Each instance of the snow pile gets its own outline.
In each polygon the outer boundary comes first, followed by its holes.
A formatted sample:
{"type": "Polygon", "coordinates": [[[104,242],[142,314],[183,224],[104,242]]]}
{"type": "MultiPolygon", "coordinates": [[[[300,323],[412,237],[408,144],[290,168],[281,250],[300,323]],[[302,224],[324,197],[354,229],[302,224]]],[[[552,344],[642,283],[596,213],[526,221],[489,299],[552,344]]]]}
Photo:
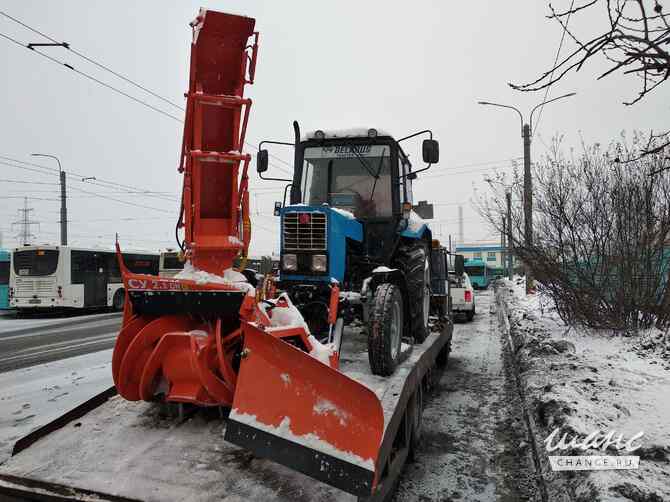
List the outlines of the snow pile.
{"type": "Polygon", "coordinates": [[[285,300],[287,307],[279,306],[271,308],[265,303],[259,304],[260,308],[268,315],[271,324],[269,330],[279,328],[283,329],[300,327],[305,329],[312,349],[309,353],[314,358],[327,365],[330,365],[330,358],[335,352],[335,348],[333,344],[323,344],[310,334],[309,328],[302,315],[299,310],[295,307],[286,293],[282,293],[276,300],[268,300],[269,303],[276,305],[281,300],[285,300]]]}
{"type": "Polygon", "coordinates": [[[527,405],[536,425],[538,451],[544,456],[545,478],[557,493],[567,487],[579,500],[598,500],[618,494],[625,497],[632,493],[642,494],[635,500],[653,501],[670,499],[670,486],[667,475],[670,464],[670,399],[670,364],[657,353],[639,351],[640,338],[609,330],[588,330],[575,326],[567,326],[561,320],[549,299],[541,294],[526,297],[523,281],[506,281],[499,292],[510,306],[511,339],[517,352],[517,362],[527,405]],[[645,433],[636,443],[643,446],[630,454],[612,447],[604,451],[600,449],[557,451],[550,455],[640,455],[639,470],[587,471],[575,478],[568,472],[552,472],[547,463],[544,440],[557,428],[559,437],[564,434],[581,441],[596,431],[602,436],[614,431],[614,437],[621,435],[627,440],[640,433],[645,433]]]}
{"type": "Polygon", "coordinates": [[[418,232],[422,229],[425,224],[426,226],[426,221],[421,218],[415,211],[411,211],[408,222],[407,230],[414,232],[418,232]]]}
{"type": "Polygon", "coordinates": [[[303,327],[309,334],[309,329],[300,311],[295,307],[286,293],[282,293],[278,298],[259,304],[259,306],[270,319],[270,326],[274,328],[288,328],[303,327]],[[277,306],[271,307],[267,304],[276,305],[286,302],[286,306],[277,306]]]}
{"type": "Polygon", "coordinates": [[[312,350],[310,351],[310,355],[324,364],[330,365],[330,358],[335,352],[335,348],[333,343],[323,344],[317,340],[314,336],[310,335],[309,337],[309,341],[312,346],[312,350]]]}
{"type": "Polygon", "coordinates": [[[229,418],[238,422],[301,445],[322,453],[369,470],[374,472],[374,458],[365,459],[352,452],[340,450],[314,433],[310,433],[302,435],[297,435],[292,432],[290,426],[290,417],[285,417],[277,427],[258,421],[255,415],[241,413],[234,407],[230,413],[229,418]]]}
{"type": "Polygon", "coordinates": [[[223,277],[195,268],[191,262],[186,262],[182,271],[173,277],[176,279],[191,280],[199,284],[213,283],[218,284],[224,284],[230,286],[252,293],[254,289],[247,281],[246,277],[242,274],[232,269],[225,269],[223,277]]]}
{"type": "MultiPolygon", "coordinates": [[[[322,130],[326,138],[349,138],[362,137],[367,138],[368,136],[369,127],[359,127],[355,128],[351,128],[327,130],[322,130]]],[[[301,141],[315,138],[316,129],[315,131],[309,131],[304,135],[302,136],[301,141]]],[[[388,132],[377,128],[373,128],[377,130],[377,136],[393,136],[388,132]]]]}
{"type": "Polygon", "coordinates": [[[354,214],[347,210],[334,207],[331,207],[331,210],[350,220],[354,220],[356,219],[354,215],[354,214]]]}

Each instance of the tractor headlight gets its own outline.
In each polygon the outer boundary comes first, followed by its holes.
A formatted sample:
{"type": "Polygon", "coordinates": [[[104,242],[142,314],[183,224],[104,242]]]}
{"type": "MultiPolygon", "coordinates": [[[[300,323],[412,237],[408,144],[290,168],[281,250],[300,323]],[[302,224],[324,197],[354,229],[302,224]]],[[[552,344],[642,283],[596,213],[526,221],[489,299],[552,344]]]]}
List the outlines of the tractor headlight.
{"type": "Polygon", "coordinates": [[[284,270],[289,271],[297,271],[297,256],[294,254],[284,254],[282,260],[282,266],[284,270]]]}
{"type": "Polygon", "coordinates": [[[318,272],[327,272],[327,255],[312,255],[312,263],[311,267],[313,271],[318,272]]]}

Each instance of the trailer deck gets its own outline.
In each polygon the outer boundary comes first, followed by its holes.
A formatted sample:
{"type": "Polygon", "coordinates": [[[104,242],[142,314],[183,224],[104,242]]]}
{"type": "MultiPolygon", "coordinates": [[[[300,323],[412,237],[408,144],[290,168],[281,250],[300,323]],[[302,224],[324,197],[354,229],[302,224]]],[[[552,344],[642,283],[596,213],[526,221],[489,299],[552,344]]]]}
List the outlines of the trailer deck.
{"type": "MultiPolygon", "coordinates": [[[[258,457],[225,441],[226,421],[221,419],[222,409],[210,409],[182,418],[168,414],[163,406],[153,403],[127,401],[118,396],[113,396],[81,416],[41,438],[0,466],[0,493],[21,500],[51,501],[55,500],[146,501],[186,500],[193,501],[248,500],[302,501],[312,500],[335,501],[356,500],[356,497],[272,461],[258,457]]],[[[452,325],[448,324],[439,332],[432,332],[423,344],[407,347],[406,357],[390,378],[372,375],[369,368],[365,335],[354,330],[346,330],[342,350],[340,371],[373,390],[380,400],[384,411],[384,433],[380,457],[382,462],[390,457],[410,399],[443,348],[451,339],[452,325]]],[[[386,472],[393,482],[400,472],[397,465],[386,472]]],[[[381,492],[388,492],[390,485],[382,480],[381,492]]],[[[31,444],[32,436],[24,445],[31,444]]]]}

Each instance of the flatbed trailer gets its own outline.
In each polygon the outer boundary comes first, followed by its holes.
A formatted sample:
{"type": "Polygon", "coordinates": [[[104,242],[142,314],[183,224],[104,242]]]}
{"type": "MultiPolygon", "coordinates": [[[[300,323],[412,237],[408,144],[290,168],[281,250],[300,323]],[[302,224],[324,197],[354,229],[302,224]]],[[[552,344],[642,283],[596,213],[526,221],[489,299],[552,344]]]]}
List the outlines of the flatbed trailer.
{"type": "Polygon", "coordinates": [[[433,321],[431,333],[422,344],[403,345],[405,359],[390,377],[373,376],[369,367],[365,334],[346,329],[341,354],[340,371],[371,389],[381,401],[384,414],[384,431],[377,469],[382,474],[370,496],[353,495],[315,479],[283,465],[255,455],[224,440],[226,429],[225,411],[217,408],[184,415],[166,413],[166,408],[156,403],[126,401],[115,394],[115,389],[111,388],[17,442],[12,457],[0,466],[0,500],[53,502],[58,501],[196,501],[200,502],[225,500],[304,501],[387,500],[391,498],[405,462],[412,453],[413,433],[420,423],[423,391],[434,368],[447,362],[454,324],[442,321],[438,327],[433,321]]]}

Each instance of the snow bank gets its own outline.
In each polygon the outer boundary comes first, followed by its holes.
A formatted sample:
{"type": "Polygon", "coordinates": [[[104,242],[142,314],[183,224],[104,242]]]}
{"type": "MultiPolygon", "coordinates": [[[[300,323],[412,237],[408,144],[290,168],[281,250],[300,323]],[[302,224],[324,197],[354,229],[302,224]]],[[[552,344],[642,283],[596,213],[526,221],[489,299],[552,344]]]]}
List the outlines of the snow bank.
{"type": "MultiPolygon", "coordinates": [[[[556,312],[550,299],[540,293],[526,297],[523,279],[514,281],[505,281],[499,292],[509,307],[510,335],[517,355],[519,372],[529,412],[535,422],[538,450],[544,458],[545,477],[551,492],[560,493],[567,486],[581,500],[602,500],[616,493],[623,496],[635,492],[643,495],[633,500],[670,500],[670,484],[666,483],[670,459],[670,399],[670,362],[662,354],[639,352],[639,338],[608,330],[589,330],[564,324],[556,312]],[[559,437],[565,433],[571,439],[581,440],[594,433],[605,435],[611,432],[629,439],[642,432],[642,438],[635,443],[643,446],[631,454],[640,456],[639,468],[634,470],[602,471],[585,471],[578,477],[571,477],[571,472],[553,472],[548,465],[545,441],[557,428],[559,437]]],[[[550,455],[627,455],[612,448],[604,450],[592,448],[588,450],[557,451],[550,455]]]]}
{"type": "Polygon", "coordinates": [[[258,421],[255,415],[240,413],[237,409],[233,408],[230,413],[229,418],[238,422],[301,445],[352,464],[374,471],[374,459],[365,459],[349,451],[340,450],[317,435],[313,433],[301,435],[297,435],[292,432],[290,426],[290,417],[285,417],[277,427],[258,421]]]}
{"type": "Polygon", "coordinates": [[[310,351],[310,355],[326,365],[330,365],[330,358],[335,352],[335,348],[333,343],[323,344],[310,334],[309,341],[312,345],[312,350],[310,351]]]}

